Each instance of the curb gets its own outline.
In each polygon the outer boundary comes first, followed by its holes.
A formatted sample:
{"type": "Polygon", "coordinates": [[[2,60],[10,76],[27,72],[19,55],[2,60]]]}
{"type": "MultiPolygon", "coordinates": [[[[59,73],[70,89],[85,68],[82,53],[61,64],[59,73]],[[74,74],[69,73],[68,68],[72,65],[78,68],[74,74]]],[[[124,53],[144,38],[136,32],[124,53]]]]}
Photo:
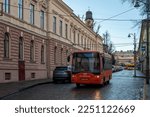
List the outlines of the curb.
{"type": "Polygon", "coordinates": [[[149,96],[148,98],[148,92],[149,94],[148,89],[148,85],[146,84],[146,80],[144,78],[144,87],[143,96],[143,100],[148,100],[149,96]]]}

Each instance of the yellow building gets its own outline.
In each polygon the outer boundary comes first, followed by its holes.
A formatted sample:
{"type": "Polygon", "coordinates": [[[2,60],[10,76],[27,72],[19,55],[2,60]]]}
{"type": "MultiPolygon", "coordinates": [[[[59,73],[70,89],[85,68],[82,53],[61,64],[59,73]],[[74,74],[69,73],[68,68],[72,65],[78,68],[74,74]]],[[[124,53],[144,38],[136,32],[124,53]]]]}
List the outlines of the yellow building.
{"type": "Polygon", "coordinates": [[[55,67],[62,65],[67,65],[67,56],[74,51],[87,49],[90,50],[97,50],[103,53],[102,44],[102,39],[100,35],[96,34],[93,30],[93,25],[92,12],[87,10],[87,16],[85,21],[83,21],[72,12],[74,11],[61,0],[0,0],[2,10],[0,15],[0,82],[8,82],[26,80],[39,79],[48,78],[52,78],[52,74],[55,67]]]}
{"type": "Polygon", "coordinates": [[[128,50],[126,51],[115,51],[114,55],[115,53],[115,56],[116,64],[119,65],[134,64],[134,55],[132,50],[128,50]]]}

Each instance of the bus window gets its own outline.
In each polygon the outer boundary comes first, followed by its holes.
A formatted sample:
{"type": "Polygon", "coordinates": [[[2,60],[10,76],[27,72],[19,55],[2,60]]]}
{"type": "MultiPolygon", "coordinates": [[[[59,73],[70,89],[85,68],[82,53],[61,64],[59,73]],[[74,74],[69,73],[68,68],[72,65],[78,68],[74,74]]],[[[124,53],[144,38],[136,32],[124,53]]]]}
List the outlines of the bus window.
{"type": "Polygon", "coordinates": [[[73,56],[73,66],[74,70],[73,68],[73,73],[84,72],[101,73],[100,72],[100,60],[98,54],[94,53],[75,53],[73,56]]]}

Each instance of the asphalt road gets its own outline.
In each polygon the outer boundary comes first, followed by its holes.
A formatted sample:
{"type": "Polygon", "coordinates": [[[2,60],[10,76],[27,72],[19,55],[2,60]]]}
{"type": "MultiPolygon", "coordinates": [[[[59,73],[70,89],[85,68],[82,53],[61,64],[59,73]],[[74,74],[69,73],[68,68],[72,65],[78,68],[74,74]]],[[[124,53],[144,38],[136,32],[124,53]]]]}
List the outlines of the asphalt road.
{"type": "Polygon", "coordinates": [[[110,80],[110,84],[104,86],[94,85],[81,85],[81,87],[77,88],[75,84],[67,83],[62,83],[54,84],[54,83],[39,85],[22,91],[9,96],[4,98],[5,101],[5,99],[8,100],[138,100],[142,98],[143,86],[144,79],[142,78],[136,78],[132,77],[133,75],[133,71],[124,70],[122,71],[113,73],[113,76],[111,82],[110,80]]]}

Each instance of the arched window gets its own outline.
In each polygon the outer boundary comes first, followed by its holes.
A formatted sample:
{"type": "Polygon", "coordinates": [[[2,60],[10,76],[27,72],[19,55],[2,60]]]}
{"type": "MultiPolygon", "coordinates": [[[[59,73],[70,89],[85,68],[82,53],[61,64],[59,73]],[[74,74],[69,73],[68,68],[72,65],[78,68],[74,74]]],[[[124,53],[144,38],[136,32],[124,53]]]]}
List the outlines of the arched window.
{"type": "Polygon", "coordinates": [[[23,52],[24,54],[23,49],[23,45],[24,47],[23,41],[23,37],[20,37],[19,40],[19,60],[23,60],[23,52]]]}
{"type": "Polygon", "coordinates": [[[10,43],[9,34],[7,33],[5,33],[4,38],[4,58],[9,58],[9,51],[10,43]]]}
{"type": "Polygon", "coordinates": [[[34,60],[34,40],[31,40],[30,45],[30,61],[33,62],[34,60]]]}
{"type": "Polygon", "coordinates": [[[54,50],[54,64],[57,64],[57,47],[55,45],[54,50]]]}
{"type": "Polygon", "coordinates": [[[41,63],[44,63],[44,45],[42,45],[41,48],[41,63]]]}
{"type": "Polygon", "coordinates": [[[64,60],[63,55],[63,48],[61,48],[61,65],[63,65],[63,58],[64,60]]]}

